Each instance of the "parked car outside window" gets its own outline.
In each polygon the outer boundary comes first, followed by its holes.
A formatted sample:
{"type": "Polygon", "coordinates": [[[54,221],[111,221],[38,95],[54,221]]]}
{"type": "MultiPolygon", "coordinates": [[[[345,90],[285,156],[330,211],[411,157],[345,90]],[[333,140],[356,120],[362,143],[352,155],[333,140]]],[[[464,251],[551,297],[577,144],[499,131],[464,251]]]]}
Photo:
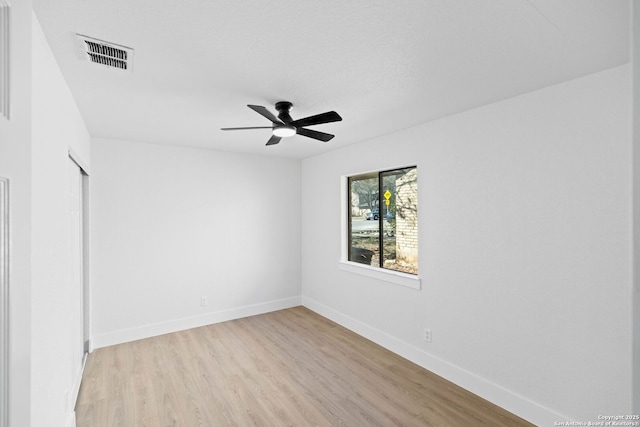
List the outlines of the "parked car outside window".
{"type": "Polygon", "coordinates": [[[379,218],[379,209],[375,208],[371,211],[366,213],[365,215],[365,219],[368,220],[378,220],[379,218]]]}

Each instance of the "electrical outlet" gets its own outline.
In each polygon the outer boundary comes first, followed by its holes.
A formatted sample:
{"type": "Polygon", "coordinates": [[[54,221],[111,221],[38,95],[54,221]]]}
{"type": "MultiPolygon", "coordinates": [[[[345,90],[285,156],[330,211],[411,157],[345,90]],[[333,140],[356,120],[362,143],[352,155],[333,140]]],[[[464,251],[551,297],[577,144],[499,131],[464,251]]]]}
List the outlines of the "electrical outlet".
{"type": "Polygon", "coordinates": [[[207,304],[207,298],[206,296],[202,296],[201,299],[201,306],[206,306],[207,304]]]}
{"type": "Polygon", "coordinates": [[[429,329],[424,329],[424,341],[427,342],[432,342],[432,331],[429,329]]]}

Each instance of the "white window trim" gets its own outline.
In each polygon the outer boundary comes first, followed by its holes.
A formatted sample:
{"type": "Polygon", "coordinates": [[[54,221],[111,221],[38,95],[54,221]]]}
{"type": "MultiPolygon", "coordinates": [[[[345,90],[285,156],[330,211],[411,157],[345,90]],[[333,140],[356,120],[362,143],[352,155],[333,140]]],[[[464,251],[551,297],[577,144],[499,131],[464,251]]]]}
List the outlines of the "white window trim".
{"type": "Polygon", "coordinates": [[[341,257],[338,263],[338,267],[340,270],[382,281],[391,283],[419,290],[421,289],[421,279],[419,275],[414,275],[395,271],[378,267],[374,267],[354,262],[348,260],[349,246],[348,235],[348,212],[349,212],[347,188],[348,184],[348,176],[342,176],[340,184],[341,204],[341,224],[340,228],[341,238],[341,257]]]}

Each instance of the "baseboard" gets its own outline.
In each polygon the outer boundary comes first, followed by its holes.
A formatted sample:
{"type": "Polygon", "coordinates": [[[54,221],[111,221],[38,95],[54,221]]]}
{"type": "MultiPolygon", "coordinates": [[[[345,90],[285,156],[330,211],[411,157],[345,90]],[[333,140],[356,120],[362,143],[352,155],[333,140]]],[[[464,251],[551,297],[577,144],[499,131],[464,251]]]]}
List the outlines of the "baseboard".
{"type": "Polygon", "coordinates": [[[518,394],[442,359],[437,357],[353,318],[335,310],[310,298],[302,296],[302,305],[315,312],[405,358],[442,377],[499,406],[536,425],[557,425],[553,423],[563,421],[570,421],[570,419],[536,403],[518,394]]]}
{"type": "Polygon", "coordinates": [[[65,427],[76,427],[76,414],[74,410],[70,415],[65,425],[65,427]]]}
{"type": "MultiPolygon", "coordinates": [[[[84,353],[81,367],[77,374],[71,389],[69,398],[70,400],[69,404],[71,408],[75,408],[79,394],[81,384],[86,364],[87,357],[87,353],[84,353]]],[[[74,417],[75,419],[75,414],[74,417]]]]}
{"type": "Polygon", "coordinates": [[[284,309],[301,305],[301,299],[299,296],[290,298],[243,306],[214,312],[210,312],[199,315],[162,322],[96,335],[91,338],[91,350],[132,341],[203,326],[284,309]]]}

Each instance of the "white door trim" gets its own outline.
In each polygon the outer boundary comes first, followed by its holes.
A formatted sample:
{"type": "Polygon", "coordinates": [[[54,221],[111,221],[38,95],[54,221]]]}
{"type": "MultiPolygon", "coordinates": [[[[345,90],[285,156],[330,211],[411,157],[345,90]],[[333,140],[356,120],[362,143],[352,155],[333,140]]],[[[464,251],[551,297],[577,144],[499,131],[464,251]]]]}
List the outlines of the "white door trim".
{"type": "Polygon", "coordinates": [[[9,204],[8,191],[9,181],[5,178],[0,178],[0,427],[8,427],[9,413],[8,399],[9,391],[9,372],[8,368],[9,346],[9,215],[8,202],[9,204]]]}
{"type": "Polygon", "coordinates": [[[83,174],[88,176],[89,174],[89,168],[87,163],[83,160],[82,156],[81,156],[71,148],[68,149],[68,154],[71,159],[81,170],[83,174]]]}
{"type": "Polygon", "coordinates": [[[69,147],[68,152],[69,158],[77,165],[80,170],[82,178],[82,188],[80,196],[82,201],[81,211],[83,232],[82,230],[82,241],[83,275],[82,279],[83,285],[83,294],[84,302],[83,307],[84,313],[83,313],[85,353],[89,353],[93,350],[91,342],[91,311],[90,266],[90,235],[89,231],[90,225],[90,196],[89,171],[88,164],[83,161],[82,157],[69,147]]]}

